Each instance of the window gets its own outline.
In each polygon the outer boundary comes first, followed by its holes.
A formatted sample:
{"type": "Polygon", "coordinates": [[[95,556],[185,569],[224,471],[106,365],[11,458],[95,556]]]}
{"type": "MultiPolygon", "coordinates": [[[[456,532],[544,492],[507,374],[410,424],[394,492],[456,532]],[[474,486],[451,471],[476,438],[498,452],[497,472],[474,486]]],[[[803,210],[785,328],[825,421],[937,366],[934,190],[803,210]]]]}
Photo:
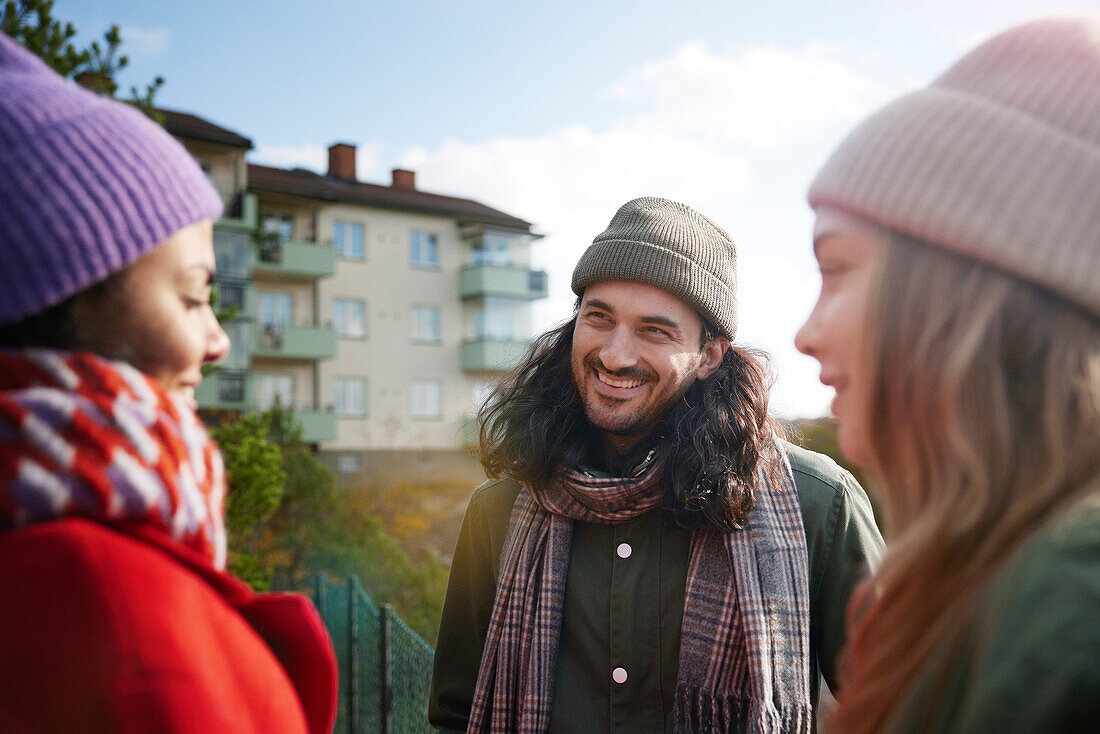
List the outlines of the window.
{"type": "Polygon", "coordinates": [[[505,341],[513,341],[513,316],[512,311],[492,309],[488,308],[474,313],[474,325],[476,338],[480,340],[505,341]]]}
{"type": "Polygon", "coordinates": [[[217,300],[217,307],[222,309],[243,308],[245,304],[245,285],[238,283],[228,283],[222,282],[217,284],[218,297],[217,300]]]}
{"type": "Polygon", "coordinates": [[[472,259],[472,265],[484,265],[507,266],[511,265],[510,245],[512,240],[504,235],[490,232],[486,232],[473,244],[472,259]]]}
{"type": "Polygon", "coordinates": [[[362,458],[359,454],[343,453],[338,455],[337,460],[337,469],[339,473],[348,474],[354,474],[360,472],[362,465],[362,458]]]}
{"type": "Polygon", "coordinates": [[[474,384],[472,390],[473,408],[475,412],[480,411],[492,395],[496,386],[495,383],[479,381],[474,384]]]}
{"type": "Polygon", "coordinates": [[[411,339],[415,342],[437,343],[441,342],[440,315],[439,307],[432,306],[412,306],[410,310],[410,319],[411,339]]]}
{"type": "Polygon", "coordinates": [[[525,301],[505,297],[485,296],[479,304],[469,309],[466,336],[475,340],[509,342],[522,341],[528,338],[528,318],[524,308],[525,301]]]}
{"type": "Polygon", "coordinates": [[[293,299],[291,294],[284,293],[260,292],[260,311],[259,315],[261,324],[265,327],[283,327],[291,324],[293,320],[293,299]]]}
{"type": "Polygon", "coordinates": [[[294,408],[294,377],[290,375],[266,374],[254,374],[253,382],[254,399],[258,410],[262,411],[267,410],[274,406],[277,399],[282,408],[294,408]]]}
{"type": "Polygon", "coordinates": [[[413,380],[411,386],[411,414],[413,418],[429,419],[440,418],[442,413],[441,406],[441,383],[436,380],[413,380]]]}
{"type": "Polygon", "coordinates": [[[291,239],[293,235],[293,217],[285,215],[281,216],[268,214],[263,217],[263,231],[267,234],[277,234],[281,240],[291,239]]]}
{"type": "Polygon", "coordinates": [[[223,324],[223,328],[230,340],[231,346],[229,353],[220,363],[221,368],[226,371],[235,370],[248,370],[251,365],[249,344],[251,337],[251,323],[241,320],[234,320],[223,324]]]}
{"type": "Polygon", "coordinates": [[[333,224],[333,244],[337,255],[342,258],[360,260],[364,260],[364,245],[365,239],[364,228],[362,224],[336,220],[333,224]]]}
{"type": "Polygon", "coordinates": [[[216,263],[216,268],[218,279],[248,280],[251,276],[251,261],[252,237],[251,233],[215,228],[213,234],[216,263]]]}
{"type": "Polygon", "coordinates": [[[261,292],[259,300],[259,319],[260,323],[259,346],[263,348],[274,349],[282,348],[285,327],[292,323],[293,315],[293,299],[291,295],[283,293],[261,292]]]}
{"type": "Polygon", "coordinates": [[[436,234],[417,231],[411,231],[410,236],[410,263],[418,266],[439,267],[438,238],[436,234]]]}
{"type": "Polygon", "coordinates": [[[366,380],[359,378],[335,378],[334,383],[334,405],[336,415],[346,417],[360,417],[366,415],[366,380]]]}
{"type": "Polygon", "coordinates": [[[244,400],[245,396],[245,381],[246,377],[245,373],[239,372],[230,372],[223,369],[217,373],[217,380],[219,400],[223,402],[240,402],[244,400]]]}
{"type": "Polygon", "coordinates": [[[338,336],[350,338],[365,338],[365,302],[357,299],[334,298],[332,310],[333,324],[338,336]]]}

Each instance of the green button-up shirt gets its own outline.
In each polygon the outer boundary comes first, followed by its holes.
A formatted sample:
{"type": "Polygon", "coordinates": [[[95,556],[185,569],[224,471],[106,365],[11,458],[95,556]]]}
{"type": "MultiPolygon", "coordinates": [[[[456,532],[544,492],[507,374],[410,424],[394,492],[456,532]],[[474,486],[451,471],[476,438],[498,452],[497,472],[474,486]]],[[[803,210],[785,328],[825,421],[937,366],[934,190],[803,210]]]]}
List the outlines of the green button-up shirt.
{"type": "MultiPolygon", "coordinates": [[[[659,510],[615,526],[575,521],[549,730],[556,733],[583,732],[671,732],[673,701],[678,671],[680,634],[691,534],[667,523],[659,510]]],[[[835,688],[835,659],[844,641],[844,611],[852,589],[883,549],[867,496],[851,475],[825,456],[788,445],[807,538],[810,588],[811,697],[816,704],[820,676],[835,688]]],[[[506,479],[481,485],[471,498],[454,557],[438,641],[429,710],[431,724],[445,731],[465,731],[495,594],[501,552],[519,484],[506,479]]]]}

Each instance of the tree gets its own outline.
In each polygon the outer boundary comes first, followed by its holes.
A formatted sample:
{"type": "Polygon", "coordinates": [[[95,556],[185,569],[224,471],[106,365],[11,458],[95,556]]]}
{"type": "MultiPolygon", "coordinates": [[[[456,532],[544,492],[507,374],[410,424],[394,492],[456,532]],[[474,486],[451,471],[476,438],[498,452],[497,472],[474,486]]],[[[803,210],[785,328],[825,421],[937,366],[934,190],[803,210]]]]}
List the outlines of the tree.
{"type": "Polygon", "coordinates": [[[429,642],[434,643],[446,588],[447,572],[439,557],[427,550],[413,558],[384,528],[381,523],[356,496],[338,489],[333,474],[301,440],[301,430],[291,412],[278,405],[263,414],[246,416],[210,430],[223,449],[229,482],[226,521],[230,545],[230,569],[257,589],[305,589],[317,572],[340,578],[355,574],[376,603],[392,603],[403,620],[429,642]]]}
{"type": "MultiPolygon", "coordinates": [[[[93,41],[87,48],[79,49],[72,42],[77,32],[70,22],[63,23],[52,16],[53,0],[6,0],[0,13],[0,29],[42,59],[63,77],[73,79],[95,92],[114,98],[118,87],[116,80],[119,73],[129,65],[129,57],[120,53],[122,40],[118,26],[113,24],[104,34],[102,41],[93,41]]],[[[164,83],[163,77],[157,76],[142,92],[131,86],[128,102],[138,107],[159,123],[163,124],[163,117],[153,106],[154,96],[164,83]]]]}
{"type": "Polygon", "coordinates": [[[212,429],[211,434],[221,448],[226,468],[227,487],[226,506],[226,528],[230,550],[229,570],[257,589],[267,589],[274,573],[265,559],[254,551],[250,538],[262,524],[276,512],[282,503],[287,475],[284,469],[280,447],[267,439],[271,421],[271,416],[254,414],[212,429]]]}

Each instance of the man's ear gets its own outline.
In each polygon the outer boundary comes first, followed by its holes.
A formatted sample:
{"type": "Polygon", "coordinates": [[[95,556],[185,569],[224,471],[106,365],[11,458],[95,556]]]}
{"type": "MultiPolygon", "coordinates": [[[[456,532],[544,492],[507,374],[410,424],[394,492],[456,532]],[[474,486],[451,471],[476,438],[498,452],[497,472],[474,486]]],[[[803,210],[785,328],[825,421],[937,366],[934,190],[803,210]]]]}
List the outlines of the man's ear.
{"type": "Polygon", "coordinates": [[[730,342],[725,336],[718,336],[706,343],[701,350],[702,360],[697,370],[697,380],[703,380],[709,377],[721,364],[726,352],[730,347],[730,342]]]}

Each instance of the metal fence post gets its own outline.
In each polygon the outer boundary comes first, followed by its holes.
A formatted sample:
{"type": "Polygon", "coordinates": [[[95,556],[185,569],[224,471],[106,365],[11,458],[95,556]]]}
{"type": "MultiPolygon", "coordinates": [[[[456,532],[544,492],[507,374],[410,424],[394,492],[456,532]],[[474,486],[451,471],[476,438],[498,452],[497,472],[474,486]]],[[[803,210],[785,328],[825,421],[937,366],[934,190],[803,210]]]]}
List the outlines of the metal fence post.
{"type": "Polygon", "coordinates": [[[392,730],[393,685],[392,674],[392,651],[391,644],[393,607],[389,604],[382,604],[380,608],[380,618],[381,626],[379,658],[380,666],[380,678],[382,682],[381,701],[381,719],[382,729],[381,734],[391,734],[392,730]]]}
{"type": "Polygon", "coordinates": [[[319,614],[327,625],[328,621],[327,612],[327,598],[325,585],[326,580],[323,574],[319,573],[315,577],[315,584],[316,606],[319,614]]]}
{"type": "Polygon", "coordinates": [[[349,620],[349,647],[348,702],[349,734],[358,734],[360,726],[358,706],[359,676],[359,641],[358,586],[356,576],[348,578],[349,620]]]}

